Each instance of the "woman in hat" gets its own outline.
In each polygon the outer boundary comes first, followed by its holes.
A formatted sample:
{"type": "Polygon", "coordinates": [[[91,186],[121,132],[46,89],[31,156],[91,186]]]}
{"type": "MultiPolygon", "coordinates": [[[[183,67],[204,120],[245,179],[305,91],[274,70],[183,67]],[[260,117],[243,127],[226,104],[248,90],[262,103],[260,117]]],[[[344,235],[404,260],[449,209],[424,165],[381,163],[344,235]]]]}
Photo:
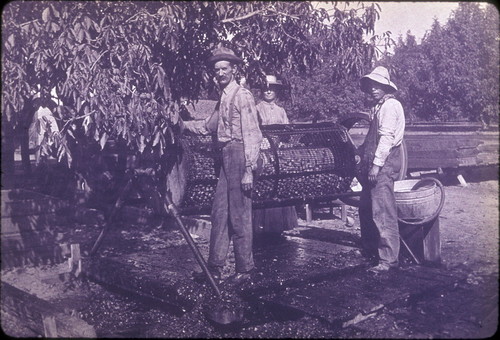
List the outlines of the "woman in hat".
{"type": "Polygon", "coordinates": [[[374,104],[370,111],[370,127],[362,147],[361,174],[359,178],[363,188],[361,193],[359,210],[361,233],[361,239],[364,255],[379,261],[377,266],[368,269],[372,272],[379,273],[398,267],[399,248],[400,244],[398,219],[394,191],[394,182],[398,177],[401,167],[402,152],[401,148],[405,127],[405,115],[401,104],[392,94],[397,91],[397,87],[390,79],[388,70],[384,67],[378,66],[371,73],[361,78],[360,85],[362,91],[369,94],[374,104]]]}
{"type": "Polygon", "coordinates": [[[283,107],[279,106],[276,102],[278,93],[283,88],[283,83],[274,76],[272,75],[266,75],[266,83],[261,90],[261,94],[262,100],[257,105],[258,114],[261,125],[282,124],[289,124],[289,120],[287,116],[286,112],[283,107]]]}
{"type": "MultiPolygon", "coordinates": [[[[283,230],[290,230],[298,226],[297,216],[296,211],[294,206],[259,209],[255,209],[253,215],[253,226],[256,234],[262,233],[266,233],[266,239],[273,238],[279,238],[283,230]]],[[[256,106],[258,113],[259,120],[261,125],[282,124],[289,124],[289,120],[286,113],[285,109],[276,103],[278,95],[284,84],[273,75],[266,75],[266,83],[261,92],[261,100],[256,106]]]]}

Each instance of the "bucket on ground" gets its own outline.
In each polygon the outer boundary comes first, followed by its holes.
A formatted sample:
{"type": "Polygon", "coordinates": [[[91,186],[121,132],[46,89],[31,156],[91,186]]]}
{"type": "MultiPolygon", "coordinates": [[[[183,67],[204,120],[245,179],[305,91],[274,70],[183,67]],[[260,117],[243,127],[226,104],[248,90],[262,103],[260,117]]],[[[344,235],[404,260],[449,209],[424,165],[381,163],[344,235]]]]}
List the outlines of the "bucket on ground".
{"type": "Polygon", "coordinates": [[[441,245],[439,231],[439,215],[444,204],[445,195],[443,186],[438,180],[430,177],[418,180],[403,180],[394,182],[394,189],[400,227],[400,234],[402,242],[414,259],[417,264],[423,263],[431,263],[436,264],[441,262],[441,245]]]}
{"type": "Polygon", "coordinates": [[[395,181],[394,186],[395,195],[398,214],[398,218],[406,222],[420,222],[436,218],[440,211],[441,201],[444,200],[442,187],[438,181],[432,178],[427,179],[417,180],[407,180],[395,181]]]}

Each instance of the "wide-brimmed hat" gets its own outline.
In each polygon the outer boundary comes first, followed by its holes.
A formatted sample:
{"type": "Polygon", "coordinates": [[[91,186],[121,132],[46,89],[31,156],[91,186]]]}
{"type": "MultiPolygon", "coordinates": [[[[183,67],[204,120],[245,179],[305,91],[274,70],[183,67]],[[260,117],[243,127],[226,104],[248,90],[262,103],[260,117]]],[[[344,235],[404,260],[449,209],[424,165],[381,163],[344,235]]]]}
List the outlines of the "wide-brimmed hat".
{"type": "Polygon", "coordinates": [[[371,80],[388,87],[393,90],[389,92],[393,92],[398,90],[397,86],[390,80],[389,72],[386,67],[378,66],[370,73],[364,76],[360,80],[360,86],[362,91],[368,93],[370,90],[368,86],[368,80],[371,80]]]}
{"type": "Polygon", "coordinates": [[[277,86],[283,86],[283,84],[281,80],[278,80],[276,76],[272,75],[266,75],[266,80],[267,84],[265,85],[270,86],[272,85],[277,86]]]}
{"type": "Polygon", "coordinates": [[[215,63],[222,60],[237,63],[242,63],[243,61],[242,59],[235,55],[234,51],[228,48],[224,47],[218,47],[212,51],[212,55],[208,60],[209,63],[215,63]]]}

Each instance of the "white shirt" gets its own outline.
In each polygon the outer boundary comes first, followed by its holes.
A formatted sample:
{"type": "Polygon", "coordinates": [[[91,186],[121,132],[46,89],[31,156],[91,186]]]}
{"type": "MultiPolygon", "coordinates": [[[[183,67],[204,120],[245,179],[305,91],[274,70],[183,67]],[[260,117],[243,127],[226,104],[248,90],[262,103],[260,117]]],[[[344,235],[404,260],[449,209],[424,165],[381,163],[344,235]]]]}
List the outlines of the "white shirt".
{"type": "Polygon", "coordinates": [[[46,132],[49,134],[47,142],[50,146],[53,142],[51,135],[52,132],[60,132],[56,121],[50,109],[42,106],[35,113],[31,124],[29,128],[29,148],[33,149],[41,145],[46,132]]]}
{"type": "Polygon", "coordinates": [[[377,165],[381,167],[383,166],[392,148],[401,145],[403,139],[405,127],[405,119],[403,107],[400,102],[391,95],[386,95],[380,101],[370,112],[371,119],[376,113],[378,121],[378,127],[377,132],[379,141],[375,153],[373,164],[377,165]]]}

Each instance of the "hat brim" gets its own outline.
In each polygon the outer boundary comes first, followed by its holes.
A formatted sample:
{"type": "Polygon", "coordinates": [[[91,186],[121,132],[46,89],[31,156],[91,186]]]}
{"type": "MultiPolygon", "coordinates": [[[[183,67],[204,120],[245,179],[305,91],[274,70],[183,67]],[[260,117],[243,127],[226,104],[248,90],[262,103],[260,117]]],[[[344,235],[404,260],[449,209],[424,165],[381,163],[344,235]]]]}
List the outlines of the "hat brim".
{"type": "Polygon", "coordinates": [[[370,92],[369,86],[369,80],[374,81],[382,85],[386,86],[389,91],[390,92],[394,92],[398,90],[397,86],[391,81],[383,77],[376,74],[370,74],[363,76],[360,80],[360,87],[363,92],[368,93],[370,92]]]}
{"type": "Polygon", "coordinates": [[[263,85],[264,89],[265,87],[274,86],[279,87],[283,87],[284,85],[281,81],[277,81],[277,82],[266,83],[263,85]]]}
{"type": "Polygon", "coordinates": [[[242,59],[234,55],[230,54],[222,53],[223,54],[219,54],[211,56],[208,60],[209,63],[215,63],[219,61],[228,61],[236,63],[242,63],[243,61],[242,59]]]}

